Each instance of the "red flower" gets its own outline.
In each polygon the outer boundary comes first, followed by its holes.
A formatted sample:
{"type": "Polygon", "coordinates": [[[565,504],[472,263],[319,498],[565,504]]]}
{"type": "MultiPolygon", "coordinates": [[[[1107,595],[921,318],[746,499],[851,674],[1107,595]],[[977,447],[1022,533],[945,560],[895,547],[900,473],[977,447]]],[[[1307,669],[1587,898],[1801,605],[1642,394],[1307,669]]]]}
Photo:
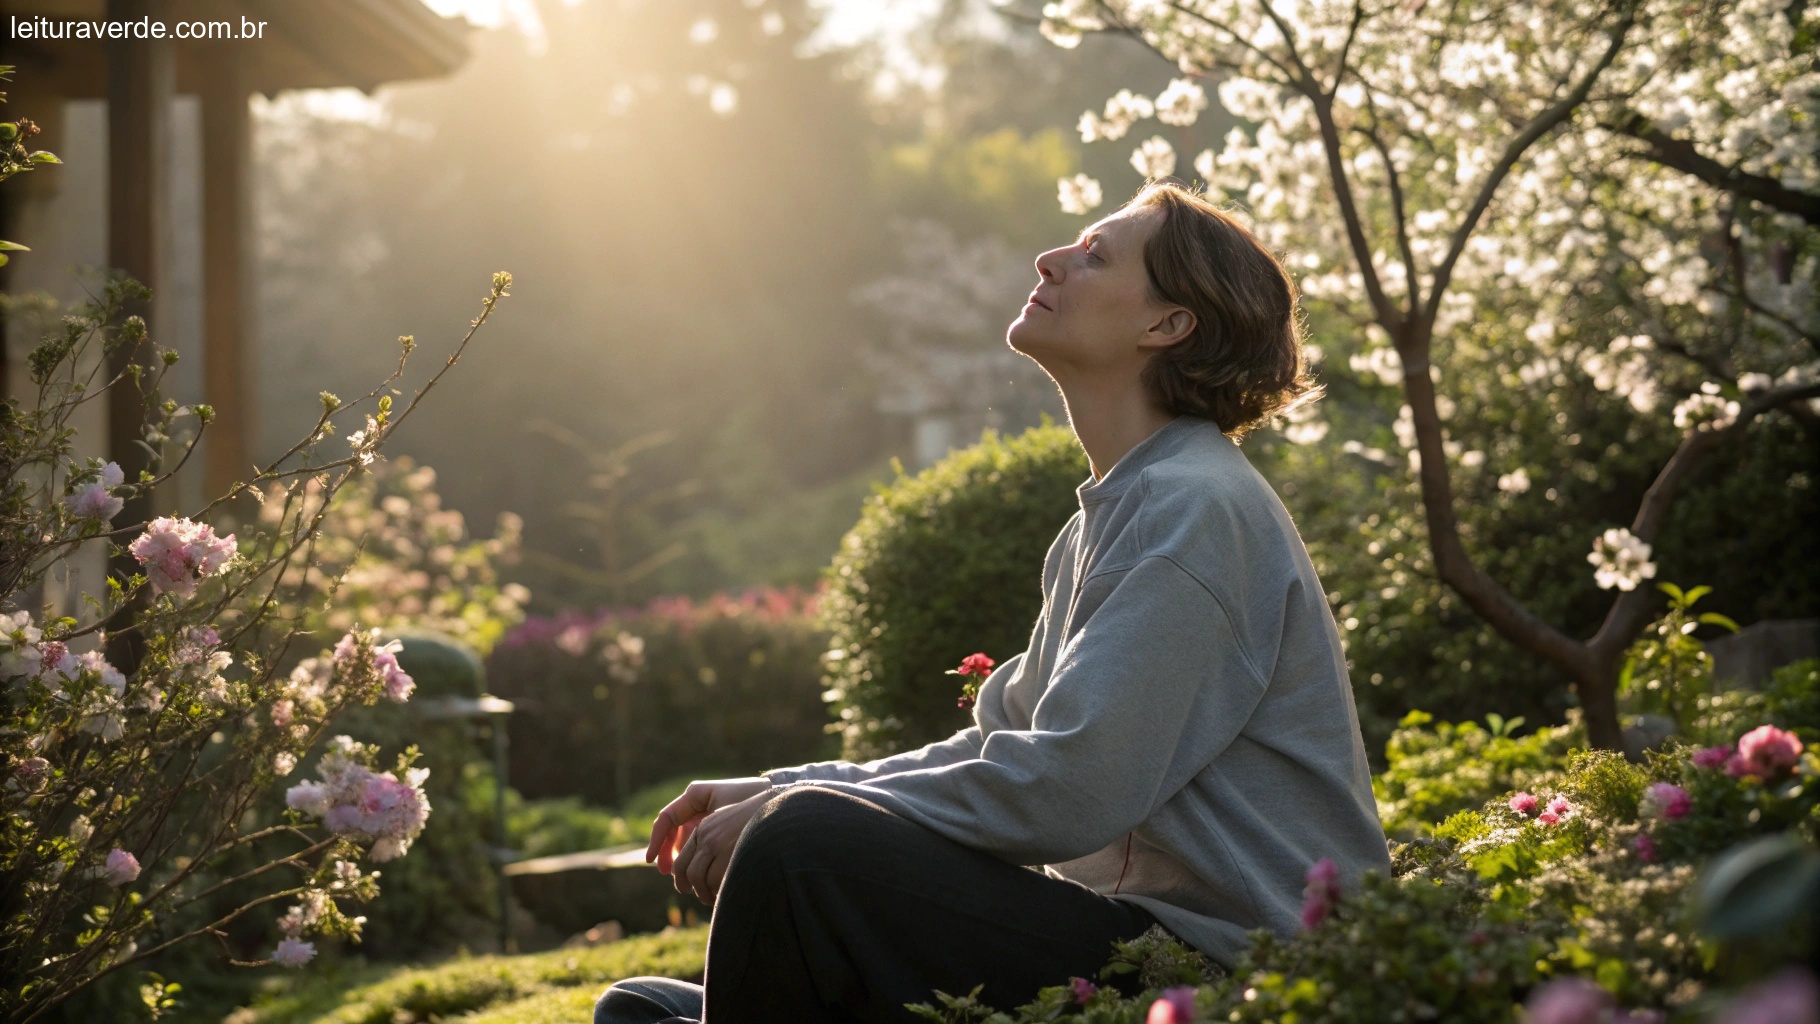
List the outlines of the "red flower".
{"type": "Polygon", "coordinates": [[[963,661],[957,671],[963,675],[987,675],[995,664],[994,660],[982,652],[967,656],[963,661]]]}
{"type": "Polygon", "coordinates": [[[957,669],[948,670],[947,674],[961,675],[966,681],[963,686],[961,695],[957,700],[957,706],[965,711],[974,707],[979,687],[995,664],[994,660],[981,651],[965,657],[957,669]]]}

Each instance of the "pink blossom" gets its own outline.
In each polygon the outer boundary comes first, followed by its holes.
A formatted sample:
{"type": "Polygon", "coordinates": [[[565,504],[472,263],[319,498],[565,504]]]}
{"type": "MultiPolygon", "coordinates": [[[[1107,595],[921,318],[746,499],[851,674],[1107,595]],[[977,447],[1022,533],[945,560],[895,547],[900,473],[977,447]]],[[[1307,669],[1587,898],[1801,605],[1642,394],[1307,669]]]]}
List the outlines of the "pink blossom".
{"type": "Polygon", "coordinates": [[[1727,761],[1726,771],[1733,776],[1753,775],[1764,778],[1772,778],[1797,765],[1804,744],[1792,733],[1767,724],[1747,732],[1738,742],[1736,755],[1727,761]]]}
{"type": "Polygon", "coordinates": [[[1654,863],[1659,857],[1657,846],[1652,838],[1646,833],[1641,833],[1633,838],[1630,845],[1638,859],[1646,863],[1654,863]]]}
{"type": "Polygon", "coordinates": [[[1195,988],[1191,986],[1176,986],[1164,990],[1161,995],[1151,1006],[1146,1019],[1146,1024],[1192,1024],[1195,1013],[1195,988]]]}
{"type": "Polygon", "coordinates": [[[396,659],[396,652],[402,648],[401,641],[393,640],[384,646],[373,648],[376,669],[382,677],[385,695],[389,700],[402,703],[408,698],[415,686],[413,678],[400,667],[396,659]]]}
{"type": "Polygon", "coordinates": [[[344,635],[337,643],[333,651],[333,660],[338,663],[346,663],[353,659],[365,646],[365,639],[357,629],[344,635]]]}
{"type": "Polygon", "coordinates": [[[1538,805],[1538,801],[1536,797],[1525,791],[1520,791],[1509,798],[1508,805],[1512,811],[1519,814],[1530,815],[1534,813],[1538,805]]]}
{"type": "Polygon", "coordinates": [[[295,709],[295,702],[287,697],[275,702],[271,710],[271,716],[274,727],[281,729],[288,727],[292,720],[295,709]]]}
{"type": "Polygon", "coordinates": [[[1097,990],[1097,986],[1086,979],[1078,977],[1071,978],[1070,985],[1073,999],[1076,1004],[1085,1004],[1097,990]]]}
{"type": "Polygon", "coordinates": [[[326,788],[322,783],[314,781],[305,781],[290,787],[286,793],[287,806],[319,818],[326,814],[329,806],[329,798],[326,788]]]}
{"type": "Polygon", "coordinates": [[[133,854],[120,848],[115,848],[106,857],[104,869],[104,877],[109,886],[119,886],[135,880],[139,875],[142,868],[133,854]]]}
{"type": "Polygon", "coordinates": [[[1331,913],[1340,898],[1337,864],[1330,858],[1323,857],[1312,866],[1305,875],[1304,901],[1301,918],[1304,929],[1311,929],[1323,923],[1331,913]]]}
{"type": "Polygon", "coordinates": [[[1639,806],[1639,815],[1648,818],[1675,820],[1686,816],[1692,809],[1691,795],[1680,786],[1665,782],[1656,782],[1646,787],[1639,806]]]}
{"type": "Polygon", "coordinates": [[[102,469],[99,481],[90,481],[64,500],[72,515],[82,518],[91,518],[106,522],[123,509],[124,499],[110,495],[110,489],[121,485],[124,479],[122,470],[116,463],[110,462],[102,469]]]}
{"type": "Polygon", "coordinates": [[[1598,985],[1584,978],[1570,976],[1553,980],[1533,993],[1525,1004],[1531,1024],[1602,1024],[1613,1004],[1613,997],[1598,985]]]}
{"type": "Polygon", "coordinates": [[[1714,746],[1701,749],[1692,755],[1691,760],[1695,766],[1708,769],[1716,769],[1723,768],[1731,755],[1731,748],[1724,746],[1714,746]]]}
{"type": "Polygon", "coordinates": [[[280,966],[291,967],[301,967],[314,957],[316,950],[312,942],[287,937],[279,942],[273,954],[272,960],[280,966]]]}
{"type": "Polygon", "coordinates": [[[202,663],[220,642],[218,633],[210,626],[188,628],[172,653],[172,661],[179,665],[188,665],[202,663]]]}
{"type": "Polygon", "coordinates": [[[1565,796],[1557,795],[1549,803],[1537,819],[1540,823],[1550,825],[1557,824],[1574,813],[1574,808],[1565,796]]]}
{"type": "Polygon", "coordinates": [[[130,544],[128,550],[143,566],[155,593],[171,593],[186,599],[193,596],[198,581],[221,572],[237,552],[236,536],[217,537],[211,526],[184,518],[160,517],[152,521],[143,533],[130,544]]]}
{"type": "Polygon", "coordinates": [[[1747,988],[1721,1009],[1715,1019],[1720,1024],[1791,1024],[1820,1020],[1820,987],[1811,973],[1800,967],[1789,967],[1747,988]]]}
{"type": "Polygon", "coordinates": [[[363,831],[364,817],[359,807],[348,804],[336,804],[329,807],[322,817],[323,824],[330,832],[339,834],[359,831],[363,831]]]}

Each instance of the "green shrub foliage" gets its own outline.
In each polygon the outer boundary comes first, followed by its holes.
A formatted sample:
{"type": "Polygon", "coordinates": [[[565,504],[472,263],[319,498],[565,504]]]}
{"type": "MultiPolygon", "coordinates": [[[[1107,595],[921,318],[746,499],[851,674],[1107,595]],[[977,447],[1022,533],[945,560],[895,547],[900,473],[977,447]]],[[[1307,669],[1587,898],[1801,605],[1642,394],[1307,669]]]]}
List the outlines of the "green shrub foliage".
{"type": "Polygon", "coordinates": [[[954,453],[912,477],[901,470],[892,484],[878,485],[827,571],[828,589],[820,610],[831,641],[826,658],[827,698],[835,711],[844,758],[866,760],[942,739],[968,724],[968,715],[955,704],[959,686],[946,672],[970,654],[983,651],[999,662],[1025,649],[1042,606],[1042,570],[1048,547],[1079,506],[1075,490],[1091,471],[1073,432],[1044,418],[1044,424],[1007,439],[988,429],[978,444],[954,453]]]}

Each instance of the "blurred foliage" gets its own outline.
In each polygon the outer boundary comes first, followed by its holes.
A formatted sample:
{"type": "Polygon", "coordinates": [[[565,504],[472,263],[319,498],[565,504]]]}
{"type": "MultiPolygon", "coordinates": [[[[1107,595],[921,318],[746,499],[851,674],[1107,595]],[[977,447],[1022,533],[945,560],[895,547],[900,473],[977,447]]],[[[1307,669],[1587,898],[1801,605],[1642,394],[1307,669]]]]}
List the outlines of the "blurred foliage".
{"type": "Polygon", "coordinates": [[[598,806],[624,806],[635,791],[684,773],[749,775],[771,766],[817,760],[831,750],[817,669],[827,636],[812,620],[814,596],[791,590],[752,590],[737,598],[721,594],[702,602],[662,597],[637,608],[604,608],[590,615],[572,613],[552,619],[533,618],[508,635],[488,661],[493,691],[518,705],[511,724],[510,777],[514,788],[531,798],[579,796],[598,806]]]}
{"type": "Polygon", "coordinates": [[[1048,423],[1007,439],[988,429],[979,442],[913,476],[899,471],[898,480],[878,488],[825,574],[829,587],[821,606],[821,620],[831,634],[826,664],[827,694],[848,760],[867,760],[941,739],[968,724],[968,715],[954,705],[959,688],[946,672],[968,655],[982,650],[1000,663],[1027,647],[1041,607],[1044,554],[1079,505],[1075,489],[1091,474],[1084,454],[1069,428],[1048,423]]]}
{"type": "MultiPolygon", "coordinates": [[[[515,514],[501,513],[492,539],[471,538],[462,512],[443,507],[435,470],[403,456],[376,462],[341,488],[323,515],[321,533],[315,544],[298,552],[290,586],[278,598],[292,608],[302,627],[320,636],[335,637],[353,628],[413,628],[437,631],[484,654],[507,629],[521,620],[529,592],[521,584],[501,582],[501,570],[518,559],[522,522],[515,514]]],[[[314,479],[304,484],[300,501],[306,513],[315,514],[320,505],[321,484],[314,479]]],[[[285,507],[276,490],[267,497],[260,511],[261,522],[272,521],[285,507]]]]}

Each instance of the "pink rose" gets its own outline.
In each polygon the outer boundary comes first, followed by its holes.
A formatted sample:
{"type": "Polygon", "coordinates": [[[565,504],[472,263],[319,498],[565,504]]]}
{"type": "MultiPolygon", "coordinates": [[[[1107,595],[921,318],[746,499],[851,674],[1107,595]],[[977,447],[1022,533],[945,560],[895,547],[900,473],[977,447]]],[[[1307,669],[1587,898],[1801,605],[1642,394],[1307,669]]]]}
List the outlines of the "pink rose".
{"type": "Polygon", "coordinates": [[[1804,744],[1793,733],[1768,725],[1763,725],[1745,734],[1738,742],[1736,755],[1727,762],[1726,771],[1735,776],[1752,775],[1764,778],[1772,778],[1797,765],[1804,744]]]}
{"type": "Polygon", "coordinates": [[[1648,818],[1675,820],[1686,816],[1692,809],[1691,795],[1680,786],[1665,782],[1657,782],[1646,787],[1639,806],[1639,815],[1648,818]]]}
{"type": "Polygon", "coordinates": [[[1514,794],[1509,800],[1508,805],[1513,812],[1525,815],[1533,815],[1538,805],[1538,801],[1536,797],[1525,791],[1514,794]]]}

